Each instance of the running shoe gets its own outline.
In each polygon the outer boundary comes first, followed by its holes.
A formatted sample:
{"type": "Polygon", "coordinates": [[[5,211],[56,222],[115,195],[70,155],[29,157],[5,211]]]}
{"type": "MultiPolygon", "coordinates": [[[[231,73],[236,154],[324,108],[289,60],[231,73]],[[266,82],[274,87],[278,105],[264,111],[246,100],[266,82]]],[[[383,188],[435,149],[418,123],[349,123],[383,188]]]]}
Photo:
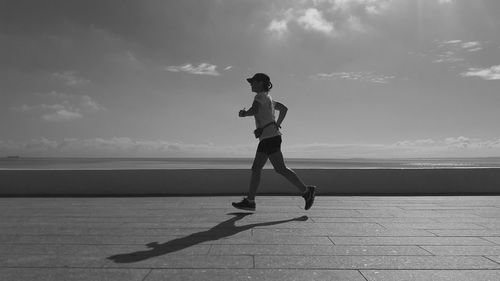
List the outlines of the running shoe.
{"type": "Polygon", "coordinates": [[[304,209],[307,210],[309,210],[312,206],[314,202],[315,197],[316,187],[314,186],[307,186],[307,190],[302,196],[305,200],[305,205],[304,209]]]}
{"type": "Polygon", "coordinates": [[[233,201],[232,206],[238,209],[246,210],[251,211],[255,211],[256,204],[254,203],[256,202],[251,202],[246,198],[242,198],[244,199],[240,202],[234,202],[233,201]]]}

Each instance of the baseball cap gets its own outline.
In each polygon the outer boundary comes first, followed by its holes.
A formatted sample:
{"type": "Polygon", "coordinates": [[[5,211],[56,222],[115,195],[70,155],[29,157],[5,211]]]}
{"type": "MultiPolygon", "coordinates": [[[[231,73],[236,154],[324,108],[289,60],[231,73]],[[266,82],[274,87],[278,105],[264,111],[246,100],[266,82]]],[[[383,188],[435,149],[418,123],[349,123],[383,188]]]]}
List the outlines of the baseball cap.
{"type": "Polygon", "coordinates": [[[270,81],[270,80],[269,76],[263,73],[256,73],[253,77],[245,79],[250,83],[254,81],[261,81],[269,83],[270,81]]]}

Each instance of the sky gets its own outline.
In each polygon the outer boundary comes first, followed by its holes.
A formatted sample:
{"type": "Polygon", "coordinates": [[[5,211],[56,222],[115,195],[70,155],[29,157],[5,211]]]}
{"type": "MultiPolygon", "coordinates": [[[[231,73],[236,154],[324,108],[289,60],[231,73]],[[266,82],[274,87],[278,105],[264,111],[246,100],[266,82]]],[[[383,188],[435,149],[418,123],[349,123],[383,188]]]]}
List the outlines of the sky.
{"type": "Polygon", "coordinates": [[[270,94],[289,108],[282,126],[284,157],[299,158],[500,157],[500,35],[500,2],[496,0],[226,0],[80,0],[54,0],[48,1],[0,0],[0,157],[11,155],[38,157],[253,157],[258,141],[253,137],[254,117],[239,118],[238,111],[251,106],[254,95],[245,79],[257,72],[268,73],[274,86],[270,94]]]}

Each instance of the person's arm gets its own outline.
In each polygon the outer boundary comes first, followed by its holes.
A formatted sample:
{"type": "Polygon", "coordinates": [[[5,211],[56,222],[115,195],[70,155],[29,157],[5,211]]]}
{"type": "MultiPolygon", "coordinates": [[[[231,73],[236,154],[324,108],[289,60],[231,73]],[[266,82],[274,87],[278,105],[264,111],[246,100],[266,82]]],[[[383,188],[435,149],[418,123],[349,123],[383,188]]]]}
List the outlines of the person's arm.
{"type": "Polygon", "coordinates": [[[285,105],[279,102],[275,101],[274,104],[274,108],[279,111],[279,116],[277,122],[278,127],[281,128],[281,124],[283,121],[287,113],[288,109],[285,105]]]}
{"type": "Polygon", "coordinates": [[[239,116],[241,117],[252,116],[258,113],[259,108],[259,104],[258,102],[254,100],[252,106],[249,110],[241,110],[239,116]]]}

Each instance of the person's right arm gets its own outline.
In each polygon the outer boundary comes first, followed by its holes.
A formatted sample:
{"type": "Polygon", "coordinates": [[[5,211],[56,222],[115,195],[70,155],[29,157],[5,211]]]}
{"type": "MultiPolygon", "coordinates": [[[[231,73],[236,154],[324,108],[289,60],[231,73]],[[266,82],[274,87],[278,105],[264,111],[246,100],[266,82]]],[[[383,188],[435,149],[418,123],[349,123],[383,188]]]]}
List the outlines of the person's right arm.
{"type": "Polygon", "coordinates": [[[279,111],[279,116],[277,122],[278,127],[281,127],[281,123],[282,123],[285,117],[288,110],[288,108],[283,104],[279,102],[275,101],[274,104],[274,108],[279,111]]]}
{"type": "Polygon", "coordinates": [[[240,117],[253,116],[257,114],[259,110],[259,104],[258,102],[254,100],[252,106],[249,110],[240,110],[239,115],[240,117]]]}

